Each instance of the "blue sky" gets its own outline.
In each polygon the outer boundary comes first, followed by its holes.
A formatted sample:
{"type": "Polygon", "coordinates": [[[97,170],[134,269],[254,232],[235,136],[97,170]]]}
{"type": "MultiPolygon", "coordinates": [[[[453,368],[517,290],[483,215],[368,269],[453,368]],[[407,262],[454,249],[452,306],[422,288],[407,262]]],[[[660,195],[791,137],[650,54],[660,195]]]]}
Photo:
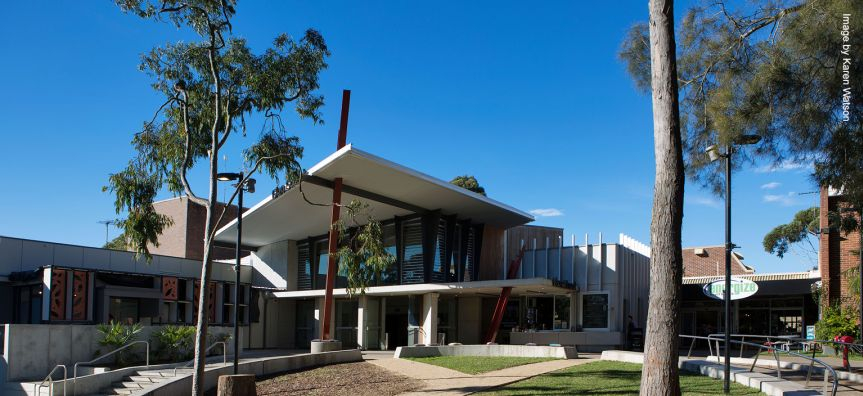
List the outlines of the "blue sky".
{"type": "MultiPolygon", "coordinates": [[[[321,31],[333,54],[320,82],[326,99],[323,127],[289,118],[288,128],[300,138],[307,152],[302,165],[309,167],[334,150],[342,88],[353,90],[348,141],[363,149],[443,179],[462,174],[475,174],[491,197],[525,210],[546,209],[535,224],[562,227],[582,244],[586,232],[594,242],[600,231],[610,243],[622,232],[648,243],[654,165],[650,97],[637,92],[616,54],[627,27],[647,17],[647,2],[593,2],[590,9],[577,2],[381,2],[240,2],[233,30],[260,51],[281,31],[299,37],[309,26],[321,31]]],[[[121,169],[131,156],[130,137],[162,102],[149,87],[149,78],[137,70],[140,54],[157,45],[192,37],[169,26],[122,14],[110,1],[62,1],[52,2],[14,2],[6,5],[0,19],[0,74],[4,94],[0,96],[0,166],[8,174],[0,192],[0,207],[7,208],[0,222],[0,235],[95,246],[105,243],[105,229],[100,220],[115,218],[111,195],[100,191],[109,173],[121,169]]],[[[816,190],[805,169],[791,164],[775,170],[763,165],[734,174],[734,238],[746,260],[760,272],[805,270],[817,263],[791,254],[782,261],[761,251],[761,239],[773,226],[788,221],[796,211],[817,204],[817,194],[798,195],[816,190]]],[[[684,246],[714,245],[723,243],[723,208],[721,200],[691,181],[686,188],[684,246]]],[[[227,171],[239,168],[240,150],[257,136],[260,124],[250,124],[249,138],[236,140],[227,147],[227,171]]],[[[262,200],[275,183],[259,179],[259,192],[248,201],[262,200]]]]}

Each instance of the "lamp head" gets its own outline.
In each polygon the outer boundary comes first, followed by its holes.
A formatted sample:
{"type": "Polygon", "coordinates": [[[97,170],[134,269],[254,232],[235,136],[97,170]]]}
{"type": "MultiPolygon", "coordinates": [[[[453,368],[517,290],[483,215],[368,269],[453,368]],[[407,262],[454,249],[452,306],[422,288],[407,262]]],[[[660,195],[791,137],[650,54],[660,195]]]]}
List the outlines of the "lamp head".
{"type": "Polygon", "coordinates": [[[705,152],[708,156],[711,162],[718,161],[721,157],[722,159],[722,155],[719,151],[718,145],[713,144],[715,145],[711,145],[706,148],[705,152]]]}
{"type": "Polygon", "coordinates": [[[751,145],[756,144],[762,140],[761,136],[757,135],[741,135],[734,139],[734,143],[738,145],[751,145]]]}
{"type": "Polygon", "coordinates": [[[240,179],[242,177],[241,174],[237,173],[218,173],[217,176],[217,180],[222,181],[232,181],[240,179]]]}

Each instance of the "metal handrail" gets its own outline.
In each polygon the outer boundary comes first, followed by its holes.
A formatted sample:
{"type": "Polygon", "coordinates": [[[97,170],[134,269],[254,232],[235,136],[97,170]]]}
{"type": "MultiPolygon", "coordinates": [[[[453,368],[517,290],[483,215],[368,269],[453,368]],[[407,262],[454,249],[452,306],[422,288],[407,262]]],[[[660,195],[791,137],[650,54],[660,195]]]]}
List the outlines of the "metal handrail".
{"type": "MultiPolygon", "coordinates": [[[[205,361],[205,367],[206,365],[206,355],[211,349],[220,344],[223,346],[223,365],[227,365],[227,343],[224,341],[217,341],[211,345],[204,351],[205,361]]],[[[173,376],[177,376],[176,375],[178,369],[187,368],[191,366],[195,361],[195,359],[192,359],[181,366],[175,367],[173,372],[173,376]]]]}
{"type": "MultiPolygon", "coordinates": [[[[773,340],[781,340],[786,342],[790,345],[797,344],[811,343],[818,344],[831,344],[841,346],[848,346],[851,351],[861,354],[863,354],[863,344],[853,343],[831,340],[827,340],[807,339],[802,337],[790,336],[776,336],[762,335],[740,334],[731,334],[731,337],[740,337],[741,341],[745,341],[745,338],[757,338],[766,339],[769,343],[773,340]]],[[[724,334],[720,334],[710,334],[707,336],[713,338],[724,337],[724,334]]],[[[739,355],[739,357],[743,358],[743,345],[741,344],[739,355]]]]}
{"type": "MultiPolygon", "coordinates": [[[[811,357],[789,351],[782,350],[771,346],[749,342],[733,340],[727,340],[732,343],[743,344],[759,348],[759,351],[750,367],[749,372],[753,372],[756,365],[761,350],[766,349],[773,352],[776,363],[777,377],[781,379],[781,368],[778,353],[784,353],[793,356],[799,357],[811,361],[807,373],[807,387],[811,376],[811,370],[816,362],[824,367],[824,385],[825,391],[828,380],[828,374],[833,376],[831,395],[835,396],[838,389],[838,377],[833,367],[821,360],[814,357],[811,357]]],[[[707,340],[709,347],[712,341],[716,341],[717,345],[717,360],[719,360],[719,341],[724,341],[724,334],[722,338],[686,335],[678,335],[683,338],[691,338],[693,346],[697,339],[707,340]]],[[[692,346],[690,346],[690,353],[691,355],[692,346]]],[[[687,359],[691,356],[687,354],[687,359]]]]}
{"type": "Polygon", "coordinates": [[[77,373],[77,369],[79,365],[88,365],[100,360],[104,358],[112,355],[120,351],[128,348],[134,345],[142,343],[146,344],[146,354],[145,359],[146,367],[149,367],[149,359],[150,343],[147,341],[134,341],[119,348],[98,357],[92,360],[84,362],[78,362],[74,364],[73,369],[73,395],[76,394],[77,373]]]}
{"type": "Polygon", "coordinates": [[[35,384],[34,390],[37,396],[41,396],[41,389],[47,386],[49,390],[49,395],[53,396],[54,392],[53,391],[54,382],[52,376],[55,371],[59,368],[63,368],[63,395],[65,396],[67,393],[66,380],[67,382],[67,369],[66,365],[58,364],[52,369],[42,382],[35,384]],[[44,383],[48,381],[47,385],[44,383]]]}

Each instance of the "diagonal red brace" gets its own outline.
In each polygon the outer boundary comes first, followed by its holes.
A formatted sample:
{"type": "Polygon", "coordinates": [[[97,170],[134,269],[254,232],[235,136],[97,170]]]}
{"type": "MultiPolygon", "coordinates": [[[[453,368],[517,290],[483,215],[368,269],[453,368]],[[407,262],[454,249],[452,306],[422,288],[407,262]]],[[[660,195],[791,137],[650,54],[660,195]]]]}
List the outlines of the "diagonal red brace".
{"type": "MultiPolygon", "coordinates": [[[[491,323],[485,338],[485,343],[491,343],[495,342],[505,311],[512,288],[513,287],[504,287],[501,292],[500,296],[495,307],[491,323]]],[[[507,275],[507,279],[515,279],[518,273],[525,251],[525,245],[523,245],[520,250],[518,255],[511,263],[507,275]]]]}

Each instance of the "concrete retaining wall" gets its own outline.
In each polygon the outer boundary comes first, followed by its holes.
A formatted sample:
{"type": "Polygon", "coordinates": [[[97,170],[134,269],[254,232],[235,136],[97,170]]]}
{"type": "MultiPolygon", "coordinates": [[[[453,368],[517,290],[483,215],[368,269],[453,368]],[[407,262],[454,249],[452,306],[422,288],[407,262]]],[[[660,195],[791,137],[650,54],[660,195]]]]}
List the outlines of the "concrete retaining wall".
{"type": "MultiPolygon", "coordinates": [[[[72,367],[75,363],[91,360],[98,355],[100,350],[109,352],[98,344],[100,336],[95,325],[7,324],[5,328],[5,341],[2,365],[6,375],[0,379],[0,383],[43,379],[56,364],[65,364],[68,368],[70,378],[72,375],[72,367]]],[[[149,341],[152,334],[163,326],[145,326],[135,339],[149,341]]],[[[232,334],[233,328],[213,326],[208,328],[208,333],[213,335],[232,334]]],[[[141,345],[129,348],[135,353],[143,356],[145,347],[142,343],[141,345]]],[[[151,344],[151,361],[155,359],[155,350],[157,346],[151,344]]],[[[232,353],[233,344],[228,342],[228,354],[232,353]]],[[[111,362],[109,357],[103,364],[107,364],[111,362]]]]}
{"type": "MultiPolygon", "coordinates": [[[[259,378],[281,373],[327,365],[362,361],[362,355],[359,349],[328,352],[314,354],[306,354],[260,359],[239,363],[239,374],[253,374],[259,378]]],[[[184,396],[190,394],[192,383],[192,375],[187,375],[171,381],[165,382],[154,388],[141,393],[136,393],[135,396],[184,396]]],[[[229,364],[228,366],[210,368],[206,370],[204,381],[205,391],[216,387],[219,375],[233,375],[233,366],[229,364]]]]}
{"type": "Polygon", "coordinates": [[[523,345],[529,343],[533,343],[539,345],[557,344],[565,346],[577,346],[580,351],[599,351],[616,348],[622,345],[622,333],[618,332],[549,332],[514,332],[510,333],[510,344],[517,345],[523,345]]]}
{"type": "MultiPolygon", "coordinates": [[[[795,382],[784,380],[768,374],[748,371],[747,369],[731,367],[731,380],[748,387],[756,389],[770,396],[795,396],[820,395],[820,392],[806,388],[802,385],[795,382]]],[[[718,379],[724,378],[724,365],[698,359],[689,360],[682,358],[679,362],[679,366],[682,371],[692,372],[718,379]]],[[[607,360],[643,364],[643,354],[638,352],[610,350],[602,353],[601,360],[607,360]]]]}
{"type": "Polygon", "coordinates": [[[426,346],[398,347],[394,355],[396,358],[417,357],[452,356],[490,356],[513,357],[533,357],[567,359],[573,359],[578,358],[578,353],[575,347],[528,346],[522,345],[460,345],[458,346],[426,346]]]}

